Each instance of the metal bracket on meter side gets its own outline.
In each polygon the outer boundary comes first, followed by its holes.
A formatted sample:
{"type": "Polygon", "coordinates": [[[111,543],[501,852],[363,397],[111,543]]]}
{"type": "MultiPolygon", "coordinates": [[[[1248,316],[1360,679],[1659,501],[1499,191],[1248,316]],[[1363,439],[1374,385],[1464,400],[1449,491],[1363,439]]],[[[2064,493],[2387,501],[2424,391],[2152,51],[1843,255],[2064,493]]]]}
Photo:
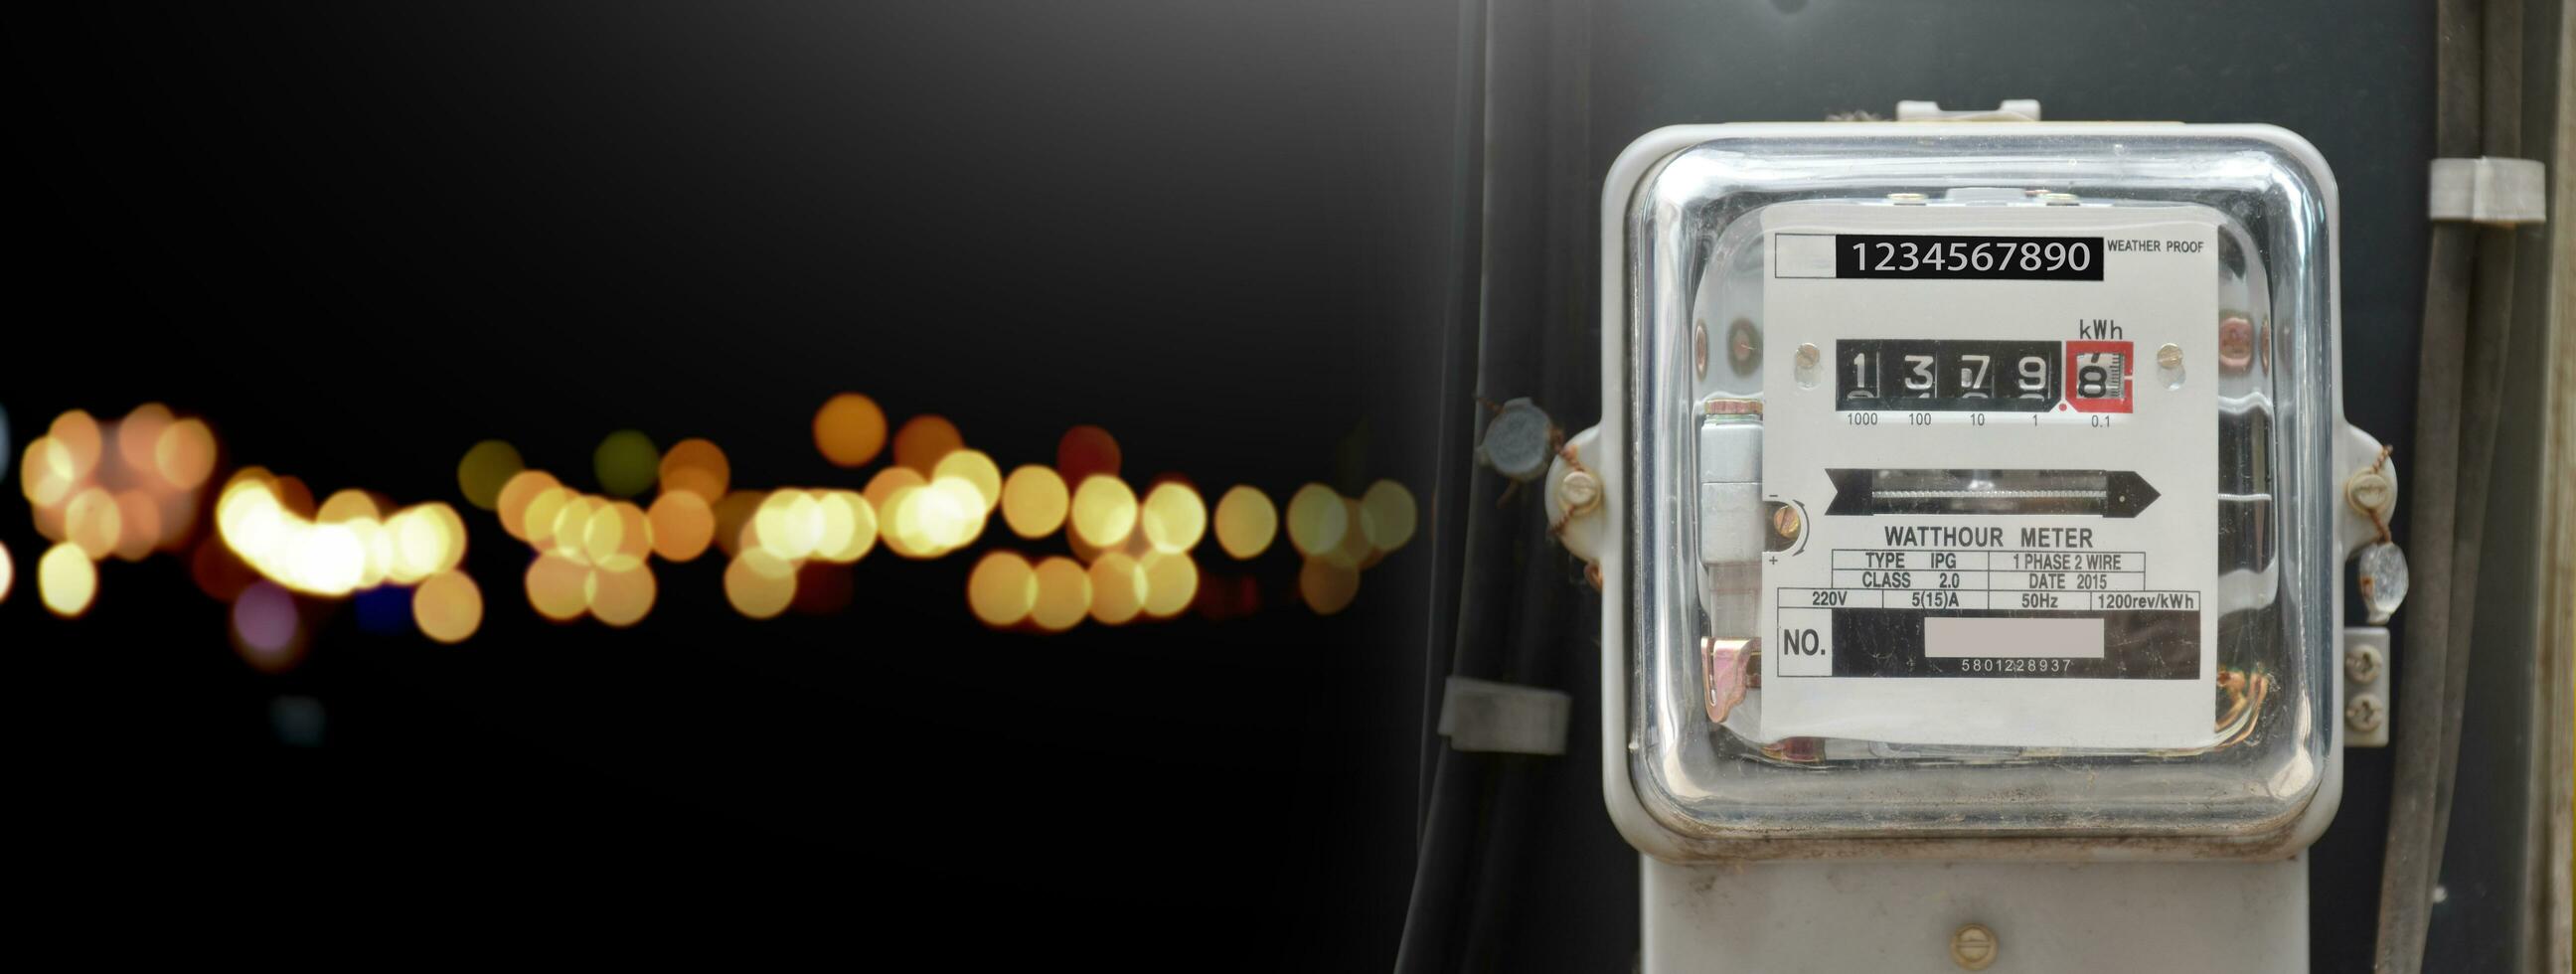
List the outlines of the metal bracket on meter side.
{"type": "Polygon", "coordinates": [[[1525,754],[1555,756],[1565,754],[1570,721],[1570,695],[1561,691],[1455,676],[1448,677],[1437,729],[1457,751],[1525,754]]]}
{"type": "Polygon", "coordinates": [[[2430,219],[2440,221],[2463,221],[2500,226],[2544,223],[2546,216],[2546,166],[2540,161],[2498,157],[2442,158],[2430,162],[2428,205],[2430,219]]]}
{"type": "Polygon", "coordinates": [[[2390,739],[2390,704],[2389,629],[2377,626],[2351,626],[2344,629],[2344,651],[2338,667],[2345,682],[2344,707],[2344,743],[2347,748],[2386,747],[2390,739]]]}

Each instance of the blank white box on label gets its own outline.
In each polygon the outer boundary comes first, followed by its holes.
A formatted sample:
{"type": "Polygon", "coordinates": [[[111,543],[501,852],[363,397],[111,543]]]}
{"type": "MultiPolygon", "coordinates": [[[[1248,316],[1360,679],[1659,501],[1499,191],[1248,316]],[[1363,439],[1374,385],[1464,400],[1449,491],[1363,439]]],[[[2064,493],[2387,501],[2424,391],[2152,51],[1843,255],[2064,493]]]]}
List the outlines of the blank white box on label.
{"type": "Polygon", "coordinates": [[[2101,618],[1967,618],[1935,616],[1924,618],[1924,654],[1926,658],[2072,658],[2101,659],[2104,655],[2104,624],[2101,618]]]}
{"type": "Polygon", "coordinates": [[[1782,233],[1774,236],[1774,276],[1780,278],[1836,278],[1834,247],[1836,236],[1829,234],[1804,234],[1782,233]]]}

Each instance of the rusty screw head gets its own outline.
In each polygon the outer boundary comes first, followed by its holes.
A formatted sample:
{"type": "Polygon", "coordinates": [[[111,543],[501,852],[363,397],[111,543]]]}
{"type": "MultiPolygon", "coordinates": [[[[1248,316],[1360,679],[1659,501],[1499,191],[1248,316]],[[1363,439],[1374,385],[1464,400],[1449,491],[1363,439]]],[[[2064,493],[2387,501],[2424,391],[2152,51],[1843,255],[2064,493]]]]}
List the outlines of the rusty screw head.
{"type": "Polygon", "coordinates": [[[2385,721],[2385,705],[2377,694],[2360,694],[2350,701],[2346,709],[2347,724],[2352,730],[2360,732],[2376,732],[2385,721]]]}
{"type": "Polygon", "coordinates": [[[1568,512],[1574,514],[1586,513],[1598,506],[1600,499],[1600,484],[1597,477],[1589,471],[1577,469],[1566,473],[1559,483],[1559,497],[1568,512]]]}
{"type": "Polygon", "coordinates": [[[2382,472],[2366,470],[2355,474],[2347,482],[2347,496],[2350,503],[2364,513],[2385,513],[2392,502],[2393,483],[2382,472]]]}
{"type": "Polygon", "coordinates": [[[1991,967],[1999,952],[1999,943],[1993,932],[1981,924],[1969,923],[1955,931],[1950,943],[1950,955],[1955,964],[1964,970],[1977,971],[1991,967]]]}

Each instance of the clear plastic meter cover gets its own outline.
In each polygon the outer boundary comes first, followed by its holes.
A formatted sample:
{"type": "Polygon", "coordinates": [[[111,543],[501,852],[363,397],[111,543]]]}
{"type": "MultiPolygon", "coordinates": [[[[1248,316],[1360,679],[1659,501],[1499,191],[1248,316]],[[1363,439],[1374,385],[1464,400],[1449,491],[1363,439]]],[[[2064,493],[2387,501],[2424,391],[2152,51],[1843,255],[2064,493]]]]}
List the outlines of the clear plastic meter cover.
{"type": "Polygon", "coordinates": [[[1641,171],[1623,211],[1627,337],[1629,770],[1640,804],[1665,827],[1687,838],[2131,836],[2277,842],[2318,799],[2333,760],[2328,629],[2334,591],[2327,453],[2333,423],[2331,179],[2296,138],[2272,129],[2128,126],[2121,130],[1859,125],[1782,127],[1700,141],[1641,171]]]}

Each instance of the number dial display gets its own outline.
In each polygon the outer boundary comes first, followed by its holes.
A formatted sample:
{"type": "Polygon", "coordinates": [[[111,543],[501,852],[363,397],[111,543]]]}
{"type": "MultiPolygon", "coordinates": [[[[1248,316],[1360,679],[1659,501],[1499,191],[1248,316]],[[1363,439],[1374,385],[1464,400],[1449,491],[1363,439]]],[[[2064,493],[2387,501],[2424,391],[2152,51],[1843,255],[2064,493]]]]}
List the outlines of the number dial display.
{"type": "Polygon", "coordinates": [[[2046,341],[1889,339],[1836,341],[1837,409],[1973,412],[2044,412],[2055,408],[2060,398],[2059,343],[2046,341]]]}

